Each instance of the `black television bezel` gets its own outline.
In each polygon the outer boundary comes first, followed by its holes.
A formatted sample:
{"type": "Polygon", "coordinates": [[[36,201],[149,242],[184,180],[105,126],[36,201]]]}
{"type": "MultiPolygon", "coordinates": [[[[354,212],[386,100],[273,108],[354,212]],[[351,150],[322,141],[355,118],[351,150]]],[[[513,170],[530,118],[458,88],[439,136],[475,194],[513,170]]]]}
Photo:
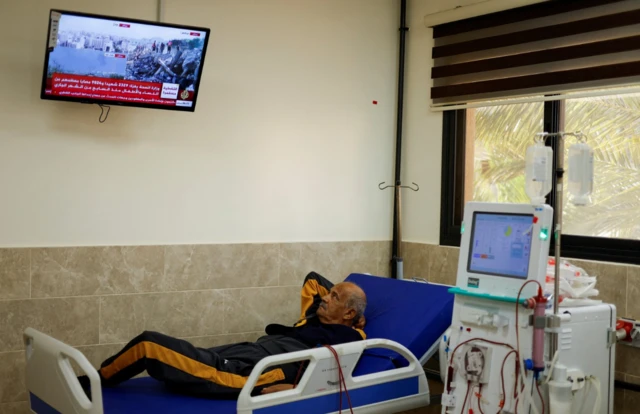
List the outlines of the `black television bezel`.
{"type": "Polygon", "coordinates": [[[98,104],[110,106],[121,106],[164,110],[184,112],[194,112],[196,108],[200,89],[200,84],[202,77],[210,36],[210,28],[185,25],[180,25],[168,23],[106,15],[86,13],[59,9],[50,9],[48,19],[48,23],[47,36],[45,46],[45,55],[40,94],[41,100],[62,101],[89,104],[98,104]],[[194,93],[193,104],[191,107],[160,105],[126,102],[105,99],[64,97],[45,94],[46,88],[47,72],[51,48],[49,48],[49,38],[51,29],[52,15],[54,12],[77,16],[103,19],[117,22],[152,25],[157,26],[206,32],[205,41],[202,54],[198,79],[196,79],[196,85],[194,93]]]}

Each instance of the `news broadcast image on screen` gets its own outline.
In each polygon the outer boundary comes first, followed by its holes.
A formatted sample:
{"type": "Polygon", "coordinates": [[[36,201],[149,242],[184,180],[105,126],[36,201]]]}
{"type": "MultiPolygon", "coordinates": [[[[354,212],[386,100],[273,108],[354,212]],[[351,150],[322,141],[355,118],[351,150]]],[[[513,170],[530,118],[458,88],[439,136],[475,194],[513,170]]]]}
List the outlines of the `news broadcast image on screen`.
{"type": "Polygon", "coordinates": [[[157,106],[192,107],[200,74],[207,32],[137,23],[52,12],[48,61],[44,94],[54,97],[66,97],[91,100],[108,101],[157,106]]]}

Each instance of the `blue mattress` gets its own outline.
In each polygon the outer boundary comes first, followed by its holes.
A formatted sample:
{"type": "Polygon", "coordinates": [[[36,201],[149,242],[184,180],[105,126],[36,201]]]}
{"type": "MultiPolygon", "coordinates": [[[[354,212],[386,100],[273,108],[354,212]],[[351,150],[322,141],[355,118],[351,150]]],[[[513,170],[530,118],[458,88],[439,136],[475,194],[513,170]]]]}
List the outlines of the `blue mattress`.
{"type": "MultiPolygon", "coordinates": [[[[375,277],[359,274],[352,274],[345,280],[358,284],[366,293],[368,302],[365,314],[367,322],[365,330],[368,339],[380,338],[392,340],[406,346],[419,360],[428,350],[444,333],[451,323],[453,310],[454,295],[447,292],[450,287],[417,282],[375,277]]],[[[392,351],[377,349],[365,351],[368,358],[362,358],[352,375],[356,376],[386,370],[405,365],[407,361],[392,351]]]]}
{"type": "MultiPolygon", "coordinates": [[[[418,358],[424,355],[432,344],[436,342],[450,325],[453,311],[453,295],[447,292],[448,288],[443,286],[384,278],[360,274],[352,274],[346,280],[358,284],[367,294],[368,303],[365,315],[367,322],[365,330],[368,339],[381,338],[393,340],[405,346],[418,358]]],[[[210,400],[178,395],[167,392],[162,383],[150,378],[131,379],[117,387],[103,389],[104,410],[106,414],[151,412],[160,414],[177,413],[215,412],[219,414],[236,413],[236,400],[210,400]]],[[[406,364],[405,360],[394,352],[381,349],[368,350],[358,363],[353,374],[355,376],[387,370],[406,364]]]]}

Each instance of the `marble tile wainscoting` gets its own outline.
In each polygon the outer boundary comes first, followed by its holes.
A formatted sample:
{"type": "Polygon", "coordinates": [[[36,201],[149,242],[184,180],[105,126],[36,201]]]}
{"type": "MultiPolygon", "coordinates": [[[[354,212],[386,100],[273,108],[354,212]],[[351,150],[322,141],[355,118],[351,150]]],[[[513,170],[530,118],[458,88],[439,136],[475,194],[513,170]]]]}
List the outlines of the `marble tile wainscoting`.
{"type": "Polygon", "coordinates": [[[388,277],[392,243],[388,241],[370,242],[148,246],[116,247],[92,247],[0,249],[0,413],[28,413],[24,373],[25,358],[22,333],[26,327],[34,327],[80,349],[95,366],[120,349],[125,343],[144,330],[151,330],[186,339],[200,347],[209,347],[227,343],[254,340],[263,333],[264,326],[270,322],[293,323],[299,315],[299,294],[301,283],[308,272],[315,271],[337,283],[354,271],[388,277]]]}
{"type": "MultiPolygon", "coordinates": [[[[636,300],[640,295],[640,266],[588,261],[572,259],[567,260],[584,269],[587,273],[599,277],[596,287],[600,292],[599,298],[616,306],[618,316],[627,317],[640,320],[640,301],[636,300]]],[[[459,256],[459,248],[417,243],[403,243],[404,269],[405,278],[422,278],[432,282],[451,285],[455,285],[456,281],[459,256]]],[[[640,349],[621,344],[616,347],[616,379],[640,385],[640,349]]],[[[640,397],[640,393],[622,390],[616,390],[616,413],[631,412],[636,413],[640,397]]]]}

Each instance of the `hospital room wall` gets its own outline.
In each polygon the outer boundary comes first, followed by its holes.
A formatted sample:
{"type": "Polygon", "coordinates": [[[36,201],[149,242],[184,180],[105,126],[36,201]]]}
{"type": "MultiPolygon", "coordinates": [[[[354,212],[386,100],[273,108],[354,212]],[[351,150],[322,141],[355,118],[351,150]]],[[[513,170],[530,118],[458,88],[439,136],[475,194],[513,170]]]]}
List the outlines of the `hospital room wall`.
{"type": "Polygon", "coordinates": [[[95,106],[39,100],[49,8],[58,8],[155,20],[157,0],[58,0],[3,0],[2,5],[0,86],[4,99],[0,100],[0,186],[3,190],[0,241],[2,247],[27,247],[217,243],[391,240],[392,192],[378,190],[377,183],[392,180],[397,66],[397,32],[399,9],[396,1],[381,0],[329,1],[300,0],[165,0],[165,21],[210,27],[212,31],[195,114],[113,107],[106,123],[98,124],[99,109],[95,106]]]}
{"type": "Polygon", "coordinates": [[[337,282],[353,271],[389,275],[392,191],[379,191],[376,184],[393,178],[393,162],[398,6],[389,0],[166,0],[165,20],[212,27],[212,35],[197,112],[191,114],[113,107],[106,124],[97,123],[99,111],[95,106],[42,101],[38,97],[49,7],[150,19],[156,16],[156,1],[3,0],[0,15],[0,126],[0,317],[0,413],[27,411],[22,333],[28,325],[80,348],[95,365],[143,330],[157,330],[205,346],[256,338],[268,322],[292,323],[299,315],[299,288],[307,272],[316,271],[337,282]]]}
{"type": "MultiPolygon", "coordinates": [[[[441,188],[442,126],[442,113],[429,111],[430,72],[432,65],[430,53],[433,43],[431,30],[425,27],[423,21],[424,16],[434,11],[450,8],[451,4],[444,1],[409,0],[409,31],[407,42],[406,97],[405,108],[405,130],[403,148],[403,182],[417,182],[420,186],[420,192],[405,191],[403,199],[404,272],[406,277],[421,277],[433,282],[455,285],[459,255],[459,248],[439,246],[441,188]]],[[[597,275],[599,279],[598,287],[602,299],[606,302],[615,304],[619,316],[640,319],[640,302],[636,299],[640,293],[640,267],[622,264],[572,260],[575,264],[582,267],[590,274],[597,275]]],[[[617,347],[616,378],[640,385],[640,350],[622,345],[617,347]]],[[[637,393],[626,392],[625,401],[631,407],[631,400],[640,398],[637,393]]]]}

